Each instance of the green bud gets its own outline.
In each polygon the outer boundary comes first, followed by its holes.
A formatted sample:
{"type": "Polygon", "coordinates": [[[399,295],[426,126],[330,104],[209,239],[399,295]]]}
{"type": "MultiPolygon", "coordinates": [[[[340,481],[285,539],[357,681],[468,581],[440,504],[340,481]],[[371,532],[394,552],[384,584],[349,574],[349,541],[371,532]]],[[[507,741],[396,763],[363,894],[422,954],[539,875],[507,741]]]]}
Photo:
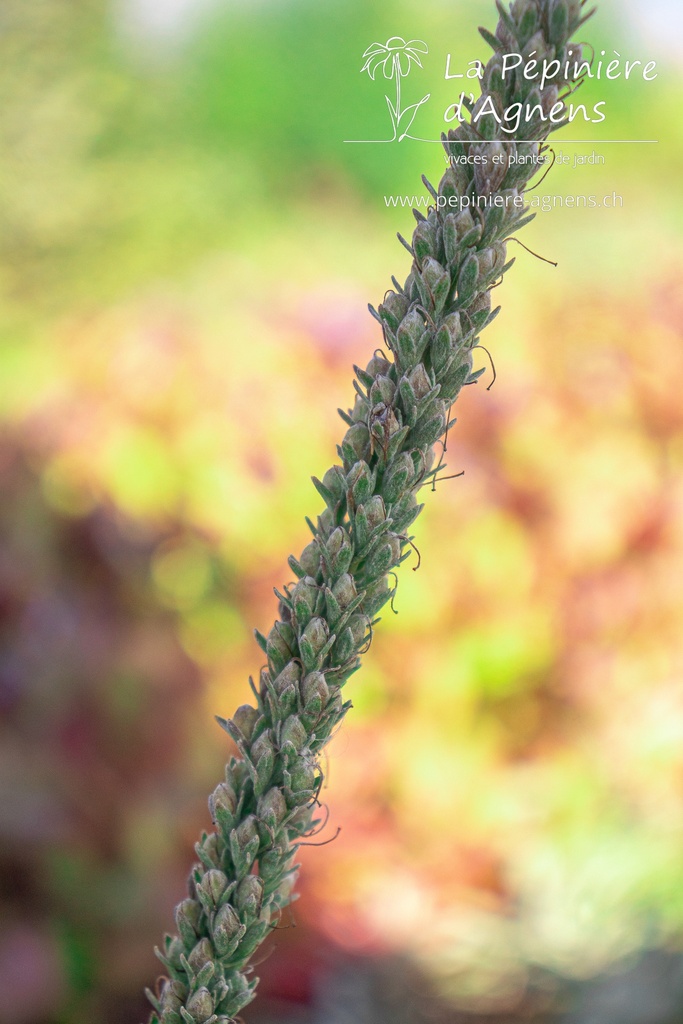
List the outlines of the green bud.
{"type": "Polygon", "coordinates": [[[285,754],[288,744],[293,748],[294,753],[299,753],[306,743],[308,739],[308,735],[306,729],[297,715],[291,715],[283,725],[280,738],[281,748],[285,754]]]}
{"type": "Polygon", "coordinates": [[[273,829],[280,824],[286,814],[287,809],[283,794],[278,787],[273,787],[266,793],[260,797],[257,806],[257,815],[269,828],[273,829]]]}
{"type": "Polygon", "coordinates": [[[173,967],[179,970],[182,966],[180,958],[185,952],[185,947],[183,942],[180,938],[167,936],[166,941],[165,958],[171,963],[173,967]]]}
{"type": "Polygon", "coordinates": [[[365,510],[368,526],[371,531],[376,527],[385,522],[386,518],[386,510],[383,498],[379,495],[374,495],[365,506],[365,510]]]}
{"type": "Polygon", "coordinates": [[[318,587],[314,577],[307,576],[297,582],[291,593],[297,625],[302,629],[312,616],[314,612],[319,593],[318,587]]]}
{"type": "Polygon", "coordinates": [[[159,1002],[159,1007],[161,1011],[168,1009],[177,1012],[184,1003],[187,993],[187,987],[178,980],[172,980],[166,979],[163,985],[159,1002]]]}
{"type": "MultiPolygon", "coordinates": [[[[205,868],[209,869],[221,867],[223,846],[221,841],[216,833],[212,832],[204,837],[201,843],[197,844],[195,848],[205,868]]],[[[222,828],[227,826],[220,825],[222,828]]],[[[221,820],[219,815],[219,824],[221,820]]],[[[231,824],[226,827],[231,827],[231,824]]]]}
{"type": "Polygon", "coordinates": [[[229,956],[234,951],[244,928],[236,911],[229,903],[222,906],[215,917],[212,930],[215,947],[221,957],[229,956]]]}
{"type": "Polygon", "coordinates": [[[458,278],[458,300],[461,306],[468,304],[474,294],[479,274],[479,270],[477,256],[472,253],[467,257],[460,270],[458,278]]]}
{"type": "Polygon", "coordinates": [[[209,798],[209,807],[214,823],[218,823],[219,814],[223,818],[230,820],[236,811],[237,805],[237,798],[235,792],[228,783],[219,783],[209,798]]]}
{"type": "Polygon", "coordinates": [[[299,560],[302,567],[309,576],[316,578],[320,567],[320,549],[315,541],[311,541],[304,549],[299,560]]]}
{"type": "Polygon", "coordinates": [[[382,489],[385,499],[391,503],[395,502],[404,492],[413,480],[415,474],[413,460],[408,453],[404,452],[395,459],[384,479],[382,489]]]}
{"type": "Polygon", "coordinates": [[[207,912],[220,906],[221,899],[228,886],[228,879],[224,872],[217,869],[211,869],[204,874],[200,883],[197,883],[197,894],[207,912]]]}
{"type": "Polygon", "coordinates": [[[475,185],[479,195],[488,195],[497,190],[502,183],[507,173],[507,159],[498,159],[494,161],[493,157],[505,157],[505,149],[503,144],[499,142],[492,142],[490,146],[485,147],[487,152],[483,154],[486,162],[475,165],[474,170],[475,185]]]}
{"type": "Polygon", "coordinates": [[[549,36],[550,42],[556,45],[563,43],[567,36],[569,14],[567,4],[562,0],[556,0],[550,16],[550,26],[549,36]]]}
{"type": "Polygon", "coordinates": [[[272,676],[277,675],[296,654],[296,634],[292,626],[288,623],[277,622],[269,632],[267,640],[267,654],[272,676]]]}
{"type": "Polygon", "coordinates": [[[437,376],[441,375],[449,363],[462,340],[462,329],[459,313],[454,313],[445,318],[431,346],[432,365],[437,376]]]}
{"type": "Polygon", "coordinates": [[[398,329],[396,336],[397,357],[402,369],[407,371],[420,359],[429,340],[429,334],[426,330],[423,319],[417,311],[413,310],[404,319],[398,329]]]}
{"type": "Polygon", "coordinates": [[[524,2],[519,4],[519,8],[516,12],[513,6],[513,16],[518,25],[517,32],[517,39],[523,48],[529,40],[534,34],[537,28],[538,22],[538,9],[535,3],[530,0],[524,0],[524,2]]]}
{"type": "Polygon", "coordinates": [[[372,553],[366,561],[365,566],[365,573],[370,578],[382,575],[398,564],[401,554],[401,543],[398,537],[394,534],[388,533],[386,538],[372,553]]]}
{"type": "Polygon", "coordinates": [[[384,576],[368,588],[363,603],[363,607],[368,617],[372,619],[391,598],[393,593],[392,589],[388,586],[386,577],[384,576]]]}
{"type": "MultiPolygon", "coordinates": [[[[367,365],[367,372],[374,378],[380,375],[386,376],[391,369],[392,364],[382,356],[375,354],[371,358],[367,365]]],[[[400,318],[396,321],[396,328],[391,328],[394,332],[408,308],[408,301],[404,296],[400,296],[402,303],[401,307],[403,311],[400,318]]],[[[380,305],[380,314],[382,308],[380,305]]]]}
{"type": "Polygon", "coordinates": [[[319,654],[325,646],[329,638],[329,630],[324,619],[317,617],[310,621],[300,639],[300,649],[302,658],[306,671],[310,671],[317,667],[317,662],[319,654]]]}
{"type": "Polygon", "coordinates": [[[270,883],[281,876],[283,871],[287,869],[292,852],[286,840],[285,843],[279,843],[274,847],[268,850],[259,857],[259,869],[260,875],[266,883],[270,883]]]}
{"type": "Polygon", "coordinates": [[[392,527],[396,532],[403,533],[412,523],[417,517],[423,506],[418,503],[414,493],[410,492],[406,492],[391,508],[392,527]]]}
{"type": "Polygon", "coordinates": [[[346,487],[351,493],[353,502],[356,506],[366,500],[373,492],[375,481],[375,475],[370,469],[365,461],[358,461],[352,468],[346,476],[346,487]]]}
{"type": "Polygon", "coordinates": [[[313,708],[317,713],[325,706],[329,698],[329,689],[324,675],[321,671],[317,671],[308,674],[304,679],[301,688],[301,695],[306,709],[313,708]]]}
{"type": "Polygon", "coordinates": [[[413,234],[412,243],[412,247],[419,266],[426,257],[438,258],[438,250],[436,232],[433,226],[428,221],[424,220],[418,223],[413,234]]]}
{"type": "Polygon", "coordinates": [[[443,224],[443,234],[445,254],[449,264],[454,264],[457,260],[460,254],[460,246],[456,223],[456,214],[450,213],[445,216],[443,224]]]}
{"type": "MultiPolygon", "coordinates": [[[[408,301],[404,295],[397,293],[393,291],[389,291],[384,301],[379,307],[378,311],[380,316],[394,333],[397,329],[399,324],[406,314],[408,307],[408,301]]],[[[368,372],[373,372],[368,365],[368,372]]]]}
{"type": "Polygon", "coordinates": [[[388,406],[392,403],[396,388],[392,380],[388,377],[380,374],[375,380],[371,388],[369,397],[371,405],[375,405],[381,402],[388,406]]]}
{"type": "Polygon", "coordinates": [[[243,919],[257,917],[260,911],[263,897],[264,889],[263,883],[258,876],[251,874],[243,878],[237,889],[235,900],[236,907],[241,913],[243,919]]]}
{"type": "Polygon", "coordinates": [[[353,634],[350,628],[347,627],[342,630],[337,638],[332,651],[333,664],[344,665],[352,656],[356,651],[358,646],[354,641],[353,634]]]}
{"type": "Polygon", "coordinates": [[[264,757],[273,756],[274,752],[274,747],[271,734],[271,730],[267,729],[258,737],[252,745],[250,753],[252,761],[256,764],[264,757]]]}
{"type": "Polygon", "coordinates": [[[301,670],[297,661],[290,661],[281,672],[272,682],[272,687],[278,695],[282,694],[292,686],[296,686],[300,680],[301,670]]]}
{"type": "Polygon", "coordinates": [[[198,1024],[203,1024],[212,1016],[214,1007],[212,998],[207,988],[204,987],[197,990],[187,1003],[187,1010],[193,1019],[198,1024]]]}
{"type": "Polygon", "coordinates": [[[408,380],[417,399],[419,400],[429,393],[432,388],[431,382],[423,364],[419,363],[408,375],[408,380]]]}
{"type": "Polygon", "coordinates": [[[188,957],[188,962],[196,974],[208,963],[211,963],[214,959],[215,953],[210,941],[206,938],[202,938],[193,948],[188,957]]]}
{"type": "Polygon", "coordinates": [[[472,323],[477,331],[481,330],[485,326],[489,319],[491,308],[491,298],[490,291],[487,290],[477,295],[473,303],[469,306],[468,311],[472,323]]]}
{"type": "Polygon", "coordinates": [[[351,419],[356,423],[366,423],[369,416],[370,406],[368,399],[362,398],[357,394],[351,414],[351,419]]]}
{"type": "Polygon", "coordinates": [[[469,209],[465,209],[454,215],[454,223],[458,242],[460,242],[470,234],[475,227],[475,222],[469,209]]]}
{"type": "Polygon", "coordinates": [[[239,879],[249,872],[259,848],[259,838],[256,818],[253,814],[245,818],[236,829],[231,832],[229,837],[230,849],[236,874],[239,879]]]}
{"type": "Polygon", "coordinates": [[[438,193],[447,199],[464,194],[469,186],[469,176],[465,165],[457,164],[448,167],[443,176],[439,185],[438,193]]]}
{"type": "MultiPolygon", "coordinates": [[[[160,1024],[183,1024],[183,1019],[178,1012],[169,1008],[162,1010],[160,1020],[160,1024]]],[[[152,1016],[152,1024],[154,1024],[154,1016],[152,1016]]]]}
{"type": "MultiPolygon", "coordinates": [[[[412,444],[418,449],[424,450],[432,446],[443,433],[445,429],[445,416],[443,412],[439,410],[435,414],[430,405],[430,410],[427,410],[411,431],[410,438],[412,444]]],[[[443,402],[438,405],[443,407],[443,402]]]]}
{"type": "Polygon", "coordinates": [[[370,442],[368,429],[365,423],[358,422],[348,429],[342,442],[341,449],[344,460],[351,465],[355,464],[360,459],[365,460],[369,453],[370,442]]]}
{"type": "Polygon", "coordinates": [[[436,259],[428,258],[423,263],[421,278],[424,287],[423,298],[426,308],[432,310],[436,316],[439,316],[445,305],[451,288],[451,280],[450,275],[436,259]]]}
{"type": "Polygon", "coordinates": [[[332,589],[333,594],[342,610],[348,606],[357,596],[357,591],[354,579],[346,572],[336,581],[332,589]]]}
{"type": "Polygon", "coordinates": [[[232,721],[244,737],[247,742],[249,742],[253,733],[254,727],[260,716],[260,712],[251,705],[245,704],[237,709],[232,718],[232,721]]]}
{"type": "Polygon", "coordinates": [[[291,772],[286,769],[284,774],[285,782],[285,797],[290,808],[309,800],[311,795],[316,790],[316,774],[312,765],[301,758],[292,767],[291,772]]]}
{"type": "Polygon", "coordinates": [[[335,500],[339,502],[345,497],[345,480],[342,467],[338,466],[332,466],[325,474],[323,478],[323,484],[332,495],[335,500]]]}
{"type": "Polygon", "coordinates": [[[201,933],[202,912],[199,903],[191,899],[186,899],[177,905],[175,912],[175,920],[178,931],[185,944],[186,948],[194,947],[201,933]]]}
{"type": "Polygon", "coordinates": [[[347,572],[352,560],[354,551],[353,544],[346,531],[343,527],[337,527],[330,535],[325,545],[325,562],[328,573],[335,578],[347,572]]]}
{"type": "Polygon", "coordinates": [[[482,86],[485,86],[489,92],[497,94],[499,97],[503,97],[505,93],[505,81],[503,77],[503,63],[502,58],[499,54],[494,54],[486,65],[482,81],[482,86]]]}

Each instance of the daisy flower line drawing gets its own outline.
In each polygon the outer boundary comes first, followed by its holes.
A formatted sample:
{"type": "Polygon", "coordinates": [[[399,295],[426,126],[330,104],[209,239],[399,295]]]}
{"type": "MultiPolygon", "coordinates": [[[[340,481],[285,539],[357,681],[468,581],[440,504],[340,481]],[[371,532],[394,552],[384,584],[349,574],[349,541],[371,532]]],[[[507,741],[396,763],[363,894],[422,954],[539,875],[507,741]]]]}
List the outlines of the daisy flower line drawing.
{"type": "Polygon", "coordinates": [[[383,141],[401,141],[410,136],[409,131],[418,110],[430,97],[430,92],[416,103],[401,108],[401,80],[409,74],[413,63],[423,67],[420,55],[428,54],[428,46],[423,40],[413,39],[407,42],[403,37],[395,36],[390,38],[384,43],[374,42],[362,53],[365,60],[360,73],[367,71],[371,79],[375,80],[376,75],[381,67],[385,80],[396,80],[396,95],[393,103],[389,96],[385,96],[391,118],[393,131],[392,138],[383,141]]]}

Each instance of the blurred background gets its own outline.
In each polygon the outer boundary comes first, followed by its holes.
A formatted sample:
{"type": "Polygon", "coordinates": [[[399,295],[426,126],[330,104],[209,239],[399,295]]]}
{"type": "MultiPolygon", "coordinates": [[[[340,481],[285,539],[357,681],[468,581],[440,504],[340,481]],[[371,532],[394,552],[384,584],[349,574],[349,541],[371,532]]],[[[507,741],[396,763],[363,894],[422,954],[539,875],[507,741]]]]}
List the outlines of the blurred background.
{"type": "MultiPolygon", "coordinates": [[[[0,987],[0,1024],[138,1024],[148,1013],[141,992],[161,972],[152,952],[171,922],[228,748],[214,718],[244,702],[261,659],[251,629],[268,630],[276,610],[272,590],[290,578],[285,559],[307,542],[304,515],[320,511],[310,474],[323,475],[344,429],[334,410],[352,404],[351,363],[365,363],[381,339],[367,309],[409,265],[394,233],[411,231],[410,210],[386,208],[384,194],[422,193],[421,172],[437,182],[444,166],[440,147],[408,140],[390,145],[345,145],[343,139],[390,137],[384,81],[359,74],[365,47],[396,34],[427,41],[430,53],[403,85],[413,102],[431,91],[414,133],[437,139],[454,90],[443,71],[487,55],[476,25],[495,26],[493,4],[465,0],[288,0],[33,0],[4,0],[0,18],[0,987]]],[[[354,709],[330,747],[326,771],[330,845],[302,850],[301,897],[265,951],[259,999],[243,1015],[249,1024],[566,1021],[570,1024],[672,1024],[683,1019],[683,418],[680,9],[670,3],[603,3],[585,33],[597,50],[658,63],[658,79],[588,83],[583,101],[607,100],[603,125],[573,123],[553,144],[571,163],[555,167],[538,194],[619,193],[622,208],[540,212],[523,240],[558,269],[511,245],[517,263],[498,294],[504,310],[485,338],[498,370],[462,395],[449,445],[449,472],[466,474],[437,487],[415,529],[422,565],[409,561],[362,670],[348,685],[354,709]],[[602,144],[604,139],[659,139],[658,144],[602,144]],[[605,165],[571,165],[596,149],[605,165]]]]}

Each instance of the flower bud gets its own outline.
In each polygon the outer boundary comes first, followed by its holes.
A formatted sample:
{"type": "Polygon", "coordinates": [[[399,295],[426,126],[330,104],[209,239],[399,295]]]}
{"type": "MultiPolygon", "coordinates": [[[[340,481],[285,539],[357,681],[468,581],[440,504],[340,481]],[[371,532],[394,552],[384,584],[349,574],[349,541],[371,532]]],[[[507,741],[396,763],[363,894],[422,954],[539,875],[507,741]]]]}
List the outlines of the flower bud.
{"type": "Polygon", "coordinates": [[[351,469],[347,475],[345,481],[346,487],[351,493],[354,504],[357,505],[369,498],[373,491],[375,482],[375,476],[372,472],[367,464],[364,460],[359,460],[351,469]]]}
{"type": "Polygon", "coordinates": [[[365,423],[368,418],[370,410],[370,405],[368,400],[357,394],[351,414],[351,418],[354,423],[365,423]]]}
{"type": "Polygon", "coordinates": [[[317,671],[309,674],[304,678],[301,688],[301,693],[305,708],[309,708],[313,703],[318,711],[325,706],[329,698],[329,688],[322,672],[317,671]]]}
{"type": "Polygon", "coordinates": [[[214,950],[210,942],[207,938],[202,938],[193,948],[188,957],[188,961],[194,972],[198,973],[205,964],[213,961],[214,957],[214,950]]]}
{"type": "Polygon", "coordinates": [[[357,596],[357,592],[354,579],[347,572],[337,580],[332,589],[333,594],[339,605],[342,610],[348,606],[357,596]]]}
{"type": "Polygon", "coordinates": [[[458,299],[461,305],[466,305],[470,301],[474,294],[479,274],[479,270],[477,256],[472,252],[464,262],[460,270],[458,277],[458,299]]]}
{"type": "Polygon", "coordinates": [[[308,736],[305,728],[297,715],[291,715],[286,721],[282,728],[280,740],[282,750],[290,743],[297,753],[305,746],[308,736]]]}
{"type": "MultiPolygon", "coordinates": [[[[378,310],[380,316],[394,334],[408,309],[408,301],[404,295],[390,290],[378,310]]],[[[368,372],[373,372],[368,365],[368,372]]]]}
{"type": "Polygon", "coordinates": [[[291,595],[297,622],[300,629],[309,621],[314,612],[319,592],[317,584],[314,578],[306,575],[303,579],[299,580],[293,589],[291,595]]]}
{"type": "Polygon", "coordinates": [[[256,740],[251,747],[251,758],[255,765],[265,757],[274,756],[274,746],[270,729],[266,729],[256,740]]]}
{"type": "Polygon", "coordinates": [[[200,935],[202,916],[201,907],[197,901],[190,899],[185,899],[178,904],[175,910],[175,919],[178,931],[184,942],[186,947],[193,947],[200,935]]]}
{"type": "Polygon", "coordinates": [[[367,560],[365,567],[365,571],[369,577],[382,575],[398,564],[401,554],[401,543],[399,539],[395,534],[389,533],[384,542],[376,548],[367,560]]]}
{"type": "Polygon", "coordinates": [[[408,380],[412,388],[415,395],[418,400],[425,396],[432,388],[431,382],[423,364],[419,363],[408,375],[408,380]]]}
{"type": "Polygon", "coordinates": [[[291,687],[296,687],[300,679],[301,674],[301,670],[298,662],[291,660],[285,667],[272,681],[272,687],[279,696],[291,687]]]}
{"type": "Polygon", "coordinates": [[[299,560],[302,567],[307,574],[314,578],[317,576],[320,566],[320,550],[316,541],[311,541],[304,549],[299,560]]]}
{"type": "Polygon", "coordinates": [[[228,879],[224,872],[217,869],[211,869],[204,874],[201,880],[197,885],[197,891],[205,906],[215,909],[219,907],[222,896],[228,886],[228,879]]]}
{"type": "Polygon", "coordinates": [[[450,275],[438,261],[428,257],[423,264],[421,279],[424,286],[423,299],[427,308],[431,308],[438,317],[446,304],[451,287],[451,280],[450,275]]]}
{"type": "Polygon", "coordinates": [[[386,521],[386,510],[383,498],[379,495],[374,495],[365,506],[365,513],[370,531],[382,523],[386,521]]]}
{"type": "Polygon", "coordinates": [[[225,812],[229,816],[234,815],[237,807],[237,799],[234,789],[227,783],[219,783],[209,798],[209,807],[214,823],[217,819],[217,810],[219,809],[225,812]]]}
{"type": "Polygon", "coordinates": [[[421,356],[429,339],[429,335],[425,328],[423,319],[417,311],[413,310],[404,319],[398,329],[396,337],[396,343],[398,360],[403,370],[411,369],[421,356]]]}
{"type": "Polygon", "coordinates": [[[216,950],[222,957],[230,954],[235,948],[242,930],[241,922],[235,909],[229,903],[222,906],[215,917],[212,931],[216,950]]]}
{"type": "Polygon", "coordinates": [[[422,220],[417,225],[413,233],[412,246],[418,264],[428,257],[438,257],[438,249],[435,230],[431,223],[426,220],[422,220]]]}
{"type": "MultiPolygon", "coordinates": [[[[368,363],[366,369],[369,374],[374,378],[381,374],[385,376],[389,373],[392,365],[388,360],[379,355],[374,354],[368,363]]],[[[392,327],[392,331],[395,331],[408,308],[408,300],[403,296],[398,296],[401,300],[401,309],[404,309],[396,323],[396,328],[392,327]]],[[[382,308],[380,305],[380,314],[382,308]]]]}
{"type": "Polygon", "coordinates": [[[341,449],[344,460],[352,465],[356,463],[359,459],[365,460],[369,453],[369,433],[366,425],[362,422],[356,422],[353,426],[348,429],[342,442],[341,449]]]}
{"type": "Polygon", "coordinates": [[[363,606],[368,617],[372,619],[391,598],[393,593],[387,583],[386,577],[384,576],[368,588],[363,602],[363,606]]]}
{"type": "Polygon", "coordinates": [[[249,917],[257,917],[259,913],[263,896],[264,888],[263,883],[258,876],[251,874],[243,878],[237,889],[235,900],[236,906],[244,918],[249,917]]]}
{"type": "Polygon", "coordinates": [[[287,623],[277,622],[270,631],[267,638],[267,655],[272,674],[277,676],[296,653],[296,634],[292,626],[287,623]]]}
{"type": "Polygon", "coordinates": [[[294,806],[302,800],[308,800],[311,793],[315,791],[316,785],[316,774],[313,766],[300,758],[292,767],[291,772],[287,771],[285,775],[286,785],[285,794],[289,807],[294,806]]]}
{"type": "Polygon", "coordinates": [[[372,384],[369,397],[371,406],[381,402],[388,406],[392,403],[396,389],[395,385],[391,379],[384,375],[379,375],[372,384]]]}
{"type": "Polygon", "coordinates": [[[187,992],[187,987],[178,980],[174,980],[166,979],[163,985],[159,1002],[159,1007],[161,1011],[167,1010],[178,1012],[185,999],[187,992]]]}
{"type": "Polygon", "coordinates": [[[318,616],[310,621],[300,639],[299,643],[302,660],[306,671],[310,671],[318,667],[317,664],[318,656],[325,646],[329,637],[329,632],[326,621],[318,616]]]}
{"type": "Polygon", "coordinates": [[[255,725],[260,715],[259,711],[251,705],[245,704],[237,709],[232,718],[232,721],[237,727],[248,743],[250,741],[255,725]]]}
{"type": "Polygon", "coordinates": [[[469,185],[469,177],[466,165],[454,164],[447,168],[443,176],[439,185],[438,193],[447,199],[461,195],[466,191],[469,185]]]}
{"type": "Polygon", "coordinates": [[[383,495],[388,502],[393,503],[401,496],[412,481],[415,474],[413,461],[409,453],[405,452],[394,459],[384,479],[382,487],[383,495]]]}
{"type": "Polygon", "coordinates": [[[196,991],[192,997],[188,1000],[186,1008],[188,1012],[197,1024],[203,1024],[212,1016],[214,1008],[211,996],[207,988],[203,987],[196,991]]]}
{"type": "Polygon", "coordinates": [[[287,809],[283,794],[278,787],[273,787],[259,799],[257,806],[257,816],[268,826],[272,829],[279,825],[287,813],[287,809]]]}

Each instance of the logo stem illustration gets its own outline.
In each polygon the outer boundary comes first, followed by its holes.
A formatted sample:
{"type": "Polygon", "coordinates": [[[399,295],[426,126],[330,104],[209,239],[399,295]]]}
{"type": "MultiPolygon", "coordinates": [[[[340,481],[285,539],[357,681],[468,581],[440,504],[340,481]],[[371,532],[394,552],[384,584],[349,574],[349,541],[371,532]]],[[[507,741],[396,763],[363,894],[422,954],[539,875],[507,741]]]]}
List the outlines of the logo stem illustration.
{"type": "Polygon", "coordinates": [[[377,70],[381,67],[386,80],[396,79],[396,98],[394,107],[389,96],[385,96],[392,123],[393,133],[392,138],[384,141],[402,141],[410,136],[409,131],[418,110],[430,97],[430,93],[426,94],[420,101],[401,110],[401,79],[407,76],[413,63],[423,68],[419,55],[428,53],[428,45],[422,40],[414,39],[407,42],[401,37],[396,36],[388,39],[386,43],[373,43],[364,53],[365,62],[360,73],[366,71],[374,81],[377,70]]]}

